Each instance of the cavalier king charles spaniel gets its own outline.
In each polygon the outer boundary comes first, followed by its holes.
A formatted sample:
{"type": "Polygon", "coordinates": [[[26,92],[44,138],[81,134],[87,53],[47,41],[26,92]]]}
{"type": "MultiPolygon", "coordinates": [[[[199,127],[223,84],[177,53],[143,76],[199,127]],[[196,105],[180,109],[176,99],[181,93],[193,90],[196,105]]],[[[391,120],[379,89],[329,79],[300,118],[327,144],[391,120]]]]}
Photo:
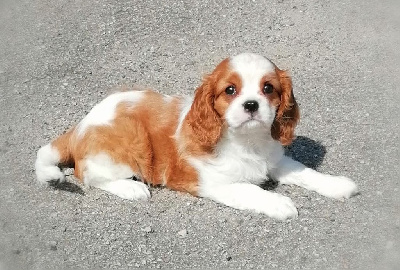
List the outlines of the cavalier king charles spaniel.
{"type": "Polygon", "coordinates": [[[197,89],[193,98],[187,98],[163,95],[152,91],[125,91],[112,94],[96,105],[80,123],[38,151],[35,165],[37,178],[39,182],[64,181],[65,176],[60,167],[74,167],[74,176],[86,185],[96,187],[125,199],[134,200],[148,199],[150,195],[148,185],[165,186],[173,190],[187,192],[195,196],[205,197],[230,207],[262,213],[277,219],[284,220],[299,215],[291,198],[260,188],[268,176],[282,184],[299,186],[336,199],[348,198],[358,192],[356,184],[348,178],[322,174],[284,155],[284,147],[293,141],[295,125],[299,119],[299,110],[293,94],[291,77],[269,60],[259,55],[244,53],[224,60],[206,77],[197,89]]]}

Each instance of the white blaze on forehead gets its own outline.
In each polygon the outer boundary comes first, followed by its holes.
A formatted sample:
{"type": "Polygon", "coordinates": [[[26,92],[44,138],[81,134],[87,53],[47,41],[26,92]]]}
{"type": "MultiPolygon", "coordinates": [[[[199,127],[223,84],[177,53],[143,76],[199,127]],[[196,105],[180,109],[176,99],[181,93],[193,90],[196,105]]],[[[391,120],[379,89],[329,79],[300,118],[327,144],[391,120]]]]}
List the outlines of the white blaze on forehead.
{"type": "Polygon", "coordinates": [[[275,72],[275,67],[272,62],[271,62],[263,56],[251,53],[243,53],[230,58],[230,63],[231,67],[240,77],[242,81],[242,91],[246,92],[252,92],[256,93],[259,91],[260,83],[262,77],[271,72],[275,72]]]}
{"type": "MultiPolygon", "coordinates": [[[[235,128],[239,128],[252,117],[257,121],[263,123],[260,127],[264,129],[272,124],[275,114],[276,109],[274,105],[270,103],[261,90],[261,81],[264,76],[268,74],[275,73],[275,65],[267,59],[257,54],[245,53],[230,58],[230,68],[240,77],[241,83],[241,87],[240,94],[236,97],[233,100],[229,106],[225,116],[229,126],[235,128]],[[259,105],[258,110],[251,115],[243,108],[246,101],[256,101],[259,105]]],[[[251,129],[257,128],[258,124],[251,129]]]]}

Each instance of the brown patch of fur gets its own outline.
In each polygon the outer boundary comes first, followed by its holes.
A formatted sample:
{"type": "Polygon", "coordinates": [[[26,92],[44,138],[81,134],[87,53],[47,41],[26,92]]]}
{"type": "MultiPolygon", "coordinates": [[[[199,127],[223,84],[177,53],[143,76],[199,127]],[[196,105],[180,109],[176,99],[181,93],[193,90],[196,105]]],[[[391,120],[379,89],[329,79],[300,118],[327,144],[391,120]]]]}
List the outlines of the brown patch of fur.
{"type": "Polygon", "coordinates": [[[53,141],[51,143],[52,147],[53,147],[57,149],[60,157],[60,164],[58,165],[65,166],[73,166],[74,162],[74,160],[71,153],[70,147],[71,143],[71,139],[74,132],[74,128],[70,128],[67,132],[63,134],[53,141]]]}
{"type": "Polygon", "coordinates": [[[185,142],[187,150],[193,154],[207,153],[212,152],[213,148],[219,139],[221,135],[222,121],[221,117],[214,108],[215,97],[214,88],[215,87],[213,79],[210,75],[205,80],[201,86],[196,91],[195,96],[191,108],[186,117],[182,126],[182,133],[186,135],[185,142]]]}
{"type": "Polygon", "coordinates": [[[265,94],[269,101],[273,106],[278,107],[280,104],[280,97],[281,87],[279,79],[276,73],[269,73],[263,77],[260,83],[260,91],[261,93],[265,83],[270,83],[273,87],[273,92],[268,94],[265,94]]]}
{"type": "Polygon", "coordinates": [[[224,116],[229,104],[234,97],[226,95],[225,88],[230,85],[234,85],[238,88],[237,91],[240,91],[240,80],[237,74],[231,71],[229,64],[229,59],[225,59],[218,65],[210,75],[206,76],[201,86],[196,90],[194,100],[190,110],[184,120],[181,133],[184,134],[184,148],[192,155],[207,155],[212,154],[225,126],[224,116]]]}
{"type": "Polygon", "coordinates": [[[275,118],[271,128],[271,134],[274,139],[280,141],[284,145],[289,145],[292,141],[294,137],[294,130],[296,126],[300,116],[299,109],[293,94],[292,86],[292,82],[290,77],[285,70],[283,71],[276,67],[275,71],[278,77],[280,86],[279,88],[280,100],[280,104],[277,110],[275,118]]]}
{"type": "Polygon", "coordinates": [[[56,146],[63,158],[75,163],[75,176],[82,181],[85,168],[85,161],[88,156],[105,153],[116,163],[128,165],[141,180],[152,185],[165,185],[174,190],[185,191],[197,196],[198,181],[197,172],[179,155],[174,137],[180,112],[180,100],[175,98],[168,102],[164,100],[162,95],[154,92],[148,91],[143,99],[132,107],[127,103],[122,102],[117,106],[116,115],[111,125],[90,126],[82,137],[78,138],[72,132],[62,135],[53,142],[53,146],[56,146]]]}
{"type": "Polygon", "coordinates": [[[242,83],[240,77],[236,72],[232,72],[228,69],[222,74],[220,74],[215,88],[216,96],[214,104],[215,109],[222,118],[224,118],[226,110],[227,110],[231,102],[241,93],[242,83]],[[224,90],[229,86],[235,86],[235,94],[229,96],[224,90]]]}

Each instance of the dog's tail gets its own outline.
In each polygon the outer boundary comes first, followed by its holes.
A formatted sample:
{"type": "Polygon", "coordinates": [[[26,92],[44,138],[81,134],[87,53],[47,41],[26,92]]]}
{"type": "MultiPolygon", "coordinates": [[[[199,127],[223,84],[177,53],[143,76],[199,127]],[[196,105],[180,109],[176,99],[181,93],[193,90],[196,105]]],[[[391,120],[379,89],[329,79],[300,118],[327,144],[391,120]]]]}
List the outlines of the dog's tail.
{"type": "Polygon", "coordinates": [[[37,179],[40,182],[44,183],[52,180],[56,180],[60,182],[65,181],[65,174],[61,170],[60,166],[63,165],[73,164],[73,157],[71,151],[71,138],[74,132],[73,128],[50,143],[40,148],[37,154],[37,158],[35,164],[35,168],[37,179]]]}

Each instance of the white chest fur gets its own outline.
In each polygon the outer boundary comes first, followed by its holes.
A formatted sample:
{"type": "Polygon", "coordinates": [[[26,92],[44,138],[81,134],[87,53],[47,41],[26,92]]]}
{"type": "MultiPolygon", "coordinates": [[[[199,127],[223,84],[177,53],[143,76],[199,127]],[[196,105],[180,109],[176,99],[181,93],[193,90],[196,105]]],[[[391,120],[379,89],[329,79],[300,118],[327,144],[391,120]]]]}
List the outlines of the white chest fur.
{"type": "Polygon", "coordinates": [[[193,166],[197,169],[200,179],[199,183],[200,189],[200,196],[202,196],[202,191],[206,191],[215,186],[233,183],[244,183],[261,184],[266,178],[269,169],[275,167],[276,163],[283,157],[283,149],[281,145],[264,132],[255,132],[250,134],[246,133],[235,133],[228,131],[218,144],[216,151],[216,156],[212,158],[193,158],[189,160],[193,166]]]}

